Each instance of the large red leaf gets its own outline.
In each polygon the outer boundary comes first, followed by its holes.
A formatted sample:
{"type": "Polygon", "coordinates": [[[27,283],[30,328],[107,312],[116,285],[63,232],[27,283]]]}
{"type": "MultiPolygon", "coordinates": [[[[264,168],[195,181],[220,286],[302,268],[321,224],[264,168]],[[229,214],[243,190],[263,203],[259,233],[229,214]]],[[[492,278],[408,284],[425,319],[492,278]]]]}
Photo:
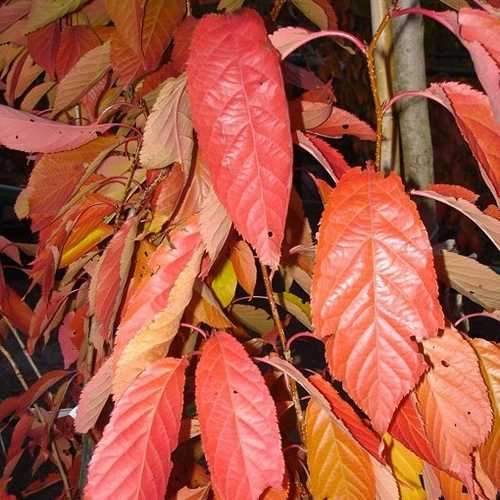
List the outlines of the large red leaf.
{"type": "Polygon", "coordinates": [[[329,199],[321,222],[312,290],[312,314],[316,334],[324,338],[331,336],[327,343],[327,356],[332,374],[341,381],[349,394],[370,418],[375,429],[381,433],[386,431],[395,410],[402,399],[415,385],[427,366],[415,341],[436,335],[443,323],[430,244],[415,206],[405,193],[400,178],[393,174],[386,178],[371,170],[366,171],[356,168],[343,175],[329,199]]]}
{"type": "Polygon", "coordinates": [[[118,403],[90,462],[88,483],[85,491],[86,497],[93,500],[114,498],[126,500],[163,500],[172,466],[170,455],[177,445],[182,413],[186,361],[167,357],[157,362],[145,371],[131,386],[118,403]]]}
{"type": "Polygon", "coordinates": [[[26,152],[35,152],[50,153],[74,149],[95,139],[99,133],[105,132],[112,125],[108,124],[98,124],[83,126],[77,126],[69,125],[39,117],[33,114],[16,110],[0,104],[0,143],[9,148],[26,152]]]}
{"type": "Polygon", "coordinates": [[[281,488],[285,470],[275,406],[271,396],[262,376],[241,345],[229,333],[217,332],[204,345],[201,358],[196,371],[196,402],[200,423],[203,446],[210,470],[212,482],[217,495],[224,500],[257,500],[267,487],[281,488]]]}
{"type": "Polygon", "coordinates": [[[216,194],[224,205],[239,232],[254,246],[261,261],[276,268],[279,261],[292,178],[292,143],[286,98],[278,54],[269,43],[263,21],[254,11],[245,10],[235,15],[216,15],[204,17],[194,31],[188,63],[188,89],[194,122],[203,156],[210,169],[216,194]]]}
{"type": "Polygon", "coordinates": [[[110,338],[118,309],[121,303],[123,291],[127,280],[131,262],[138,221],[137,217],[133,217],[124,223],[120,230],[116,233],[106,248],[99,262],[99,266],[92,277],[89,295],[92,310],[94,314],[94,322],[95,334],[91,336],[94,344],[110,338]]]}
{"type": "Polygon", "coordinates": [[[424,350],[431,362],[432,368],[424,379],[417,392],[419,405],[423,418],[425,428],[436,456],[443,468],[460,478],[468,488],[470,493],[474,492],[472,453],[478,446],[484,442],[490,431],[492,423],[491,409],[487,391],[480,370],[476,355],[468,342],[455,330],[447,328],[442,336],[424,341],[424,350]]]}

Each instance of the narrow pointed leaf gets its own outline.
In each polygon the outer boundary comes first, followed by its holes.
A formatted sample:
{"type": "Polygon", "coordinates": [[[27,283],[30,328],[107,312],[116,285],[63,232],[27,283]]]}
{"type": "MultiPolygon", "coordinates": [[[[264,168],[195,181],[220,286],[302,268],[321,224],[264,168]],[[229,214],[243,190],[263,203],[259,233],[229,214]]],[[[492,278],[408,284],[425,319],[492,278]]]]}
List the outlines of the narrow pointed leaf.
{"type": "Polygon", "coordinates": [[[112,126],[108,124],[81,126],[68,125],[36,116],[36,115],[16,110],[0,104],[0,144],[12,149],[28,152],[52,153],[74,149],[95,139],[99,134],[104,132],[112,126]]]}
{"type": "Polygon", "coordinates": [[[112,330],[118,309],[121,303],[123,291],[127,282],[132,256],[138,221],[137,217],[133,217],[127,221],[123,225],[110,241],[102,255],[97,269],[91,280],[89,295],[91,310],[94,314],[95,329],[97,337],[104,340],[111,339],[112,330]]]}
{"type": "Polygon", "coordinates": [[[218,15],[203,17],[194,31],[188,65],[188,89],[195,128],[198,134],[202,154],[209,167],[215,191],[242,236],[253,245],[263,263],[276,268],[279,261],[292,178],[292,144],[287,106],[278,55],[268,41],[263,21],[254,11],[247,10],[235,15],[218,15]]]}
{"type": "Polygon", "coordinates": [[[112,358],[108,358],[85,386],[82,391],[79,401],[75,421],[75,430],[79,433],[85,433],[92,429],[96,423],[106,402],[111,394],[111,388],[113,375],[114,361],[112,358]]]}
{"type": "Polygon", "coordinates": [[[281,449],[281,442],[274,403],[262,376],[241,345],[229,334],[222,332],[216,332],[203,347],[201,358],[196,371],[196,402],[200,423],[203,447],[208,463],[214,488],[220,499],[258,500],[263,491],[269,487],[280,488],[285,471],[284,461],[281,449]]]}
{"type": "Polygon", "coordinates": [[[168,481],[172,467],[171,454],[177,445],[182,413],[186,361],[177,359],[167,358],[158,361],[141,375],[118,403],[90,462],[88,476],[88,483],[85,490],[86,497],[94,500],[116,498],[127,500],[137,500],[147,498],[151,500],[164,500],[168,481]]]}
{"type": "Polygon", "coordinates": [[[230,259],[226,259],[219,268],[212,281],[211,288],[214,293],[223,307],[227,307],[231,302],[235,295],[237,284],[237,278],[232,263],[230,259]]]}
{"type": "Polygon", "coordinates": [[[371,500],[375,495],[375,480],[368,453],[349,435],[339,428],[333,420],[312,399],[307,408],[305,424],[306,429],[307,459],[310,475],[308,486],[314,498],[351,498],[371,500]]]}
{"type": "Polygon", "coordinates": [[[241,240],[231,246],[230,257],[238,282],[245,292],[252,296],[254,292],[257,278],[257,271],[255,261],[255,257],[251,249],[245,241],[241,240]]]}
{"type": "Polygon", "coordinates": [[[483,212],[473,204],[463,199],[457,199],[451,196],[444,196],[439,193],[431,191],[427,191],[414,190],[411,194],[436,200],[449,206],[457,210],[474,222],[500,251],[500,221],[488,215],[483,212]]]}
{"type": "Polygon", "coordinates": [[[492,423],[491,409],[486,388],[479,367],[476,355],[471,347],[456,330],[446,329],[442,336],[424,341],[424,350],[432,364],[432,368],[425,377],[417,392],[419,407],[422,414],[426,431],[441,467],[460,478],[468,488],[470,492],[474,492],[471,452],[485,441],[490,431],[492,423]]]}
{"type": "Polygon", "coordinates": [[[193,151],[193,134],[188,97],[186,91],[186,78],[184,74],[176,78],[170,78],[163,84],[152,111],[147,120],[144,132],[143,144],[140,155],[141,163],[145,168],[161,168],[176,162],[182,165],[184,172],[188,173],[190,169],[193,151]]]}
{"type": "Polygon", "coordinates": [[[315,333],[322,337],[329,337],[326,348],[329,365],[334,377],[342,381],[345,389],[370,418],[375,429],[380,433],[385,432],[396,408],[405,395],[413,388],[427,367],[414,339],[421,339],[434,336],[443,323],[431,250],[428,238],[415,206],[404,192],[400,179],[393,174],[386,178],[375,172],[353,169],[342,177],[329,199],[321,221],[312,290],[312,311],[315,333]]]}

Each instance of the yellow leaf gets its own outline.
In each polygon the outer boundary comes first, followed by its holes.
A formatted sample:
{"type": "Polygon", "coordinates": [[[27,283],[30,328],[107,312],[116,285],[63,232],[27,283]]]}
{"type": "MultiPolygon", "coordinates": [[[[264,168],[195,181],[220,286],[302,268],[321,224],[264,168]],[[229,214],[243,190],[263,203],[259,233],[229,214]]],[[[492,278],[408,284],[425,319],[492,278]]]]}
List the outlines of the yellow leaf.
{"type": "Polygon", "coordinates": [[[359,500],[373,500],[375,496],[375,476],[368,453],[362,449],[360,445],[334,422],[323,409],[310,399],[306,414],[306,440],[308,453],[307,458],[310,474],[308,485],[314,499],[322,500],[326,499],[355,498],[359,500]]]}
{"type": "Polygon", "coordinates": [[[424,462],[405,447],[398,441],[388,436],[385,440],[389,442],[390,456],[390,460],[394,474],[397,480],[402,500],[426,500],[426,494],[423,488],[420,480],[420,476],[423,472],[424,462]]]}
{"type": "Polygon", "coordinates": [[[96,227],[82,239],[73,245],[63,248],[62,255],[59,264],[60,268],[64,267],[75,261],[82,256],[99,243],[113,233],[113,227],[107,224],[101,223],[96,227]]]}
{"type": "Polygon", "coordinates": [[[224,10],[229,13],[229,12],[233,12],[239,9],[243,6],[245,0],[220,0],[220,1],[217,7],[217,10],[224,10]]]}
{"type": "Polygon", "coordinates": [[[262,309],[254,307],[255,306],[244,304],[236,304],[231,307],[231,315],[240,323],[245,327],[257,333],[262,336],[271,331],[274,327],[274,323],[268,312],[262,309]]]}
{"type": "Polygon", "coordinates": [[[301,300],[298,296],[288,292],[284,292],[282,293],[275,293],[274,295],[276,302],[283,307],[308,329],[312,331],[312,326],[310,318],[311,314],[310,309],[310,305],[301,300]]]}
{"type": "Polygon", "coordinates": [[[221,329],[234,326],[224,313],[209,287],[202,282],[201,288],[195,287],[194,296],[187,311],[187,322],[193,324],[204,323],[214,328],[219,328],[221,329]]]}
{"type": "Polygon", "coordinates": [[[188,264],[178,276],[172,289],[169,293],[167,307],[155,315],[128,343],[117,361],[115,373],[113,380],[112,391],[115,399],[119,399],[125,390],[136,377],[151,363],[166,355],[171,342],[178,331],[183,314],[192,297],[194,282],[199,272],[203,250],[199,247],[194,252],[188,264]]]}
{"type": "Polygon", "coordinates": [[[237,279],[231,259],[227,259],[222,265],[213,279],[211,285],[213,291],[223,307],[225,307],[229,305],[233,299],[235,294],[237,283],[237,279]]]}

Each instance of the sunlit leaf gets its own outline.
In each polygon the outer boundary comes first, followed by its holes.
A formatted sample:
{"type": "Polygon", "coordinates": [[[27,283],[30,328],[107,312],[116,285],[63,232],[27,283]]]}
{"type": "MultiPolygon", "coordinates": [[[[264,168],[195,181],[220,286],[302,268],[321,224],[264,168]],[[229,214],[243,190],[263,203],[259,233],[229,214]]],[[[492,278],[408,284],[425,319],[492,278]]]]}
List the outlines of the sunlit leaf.
{"type": "Polygon", "coordinates": [[[31,10],[27,21],[28,21],[26,28],[27,32],[32,32],[78,9],[82,4],[84,0],[33,0],[31,10]]]}
{"type": "Polygon", "coordinates": [[[233,299],[235,294],[237,283],[237,279],[231,259],[226,259],[217,271],[211,283],[211,287],[223,307],[225,307],[229,305],[233,299]]]}
{"type": "Polygon", "coordinates": [[[310,474],[308,486],[314,498],[342,498],[373,499],[375,494],[375,481],[368,453],[350,436],[343,431],[312,399],[307,408],[305,425],[306,429],[307,458],[310,474]]]}
{"type": "Polygon", "coordinates": [[[167,358],[158,361],[144,372],[134,383],[117,404],[93,455],[89,466],[88,481],[85,491],[86,497],[94,499],[108,499],[112,497],[125,499],[146,498],[153,500],[163,500],[172,466],[171,455],[177,444],[182,413],[186,361],[172,358],[167,358]]]}
{"type": "Polygon", "coordinates": [[[188,65],[188,88],[194,123],[203,157],[209,166],[215,191],[234,223],[237,230],[255,247],[262,262],[275,268],[278,264],[291,185],[292,143],[289,125],[288,112],[278,54],[270,47],[262,19],[254,12],[248,10],[236,15],[203,17],[194,31],[188,65]]]}
{"type": "Polygon", "coordinates": [[[329,365],[334,377],[342,381],[345,389],[354,400],[369,416],[375,429],[382,434],[387,429],[393,414],[401,400],[415,385],[426,368],[426,364],[414,340],[434,336],[443,323],[431,250],[428,238],[415,206],[405,194],[400,178],[393,174],[386,178],[371,170],[353,169],[343,176],[329,198],[321,222],[312,291],[312,311],[315,333],[323,338],[328,337],[326,348],[329,365]]]}
{"type": "Polygon", "coordinates": [[[232,245],[230,253],[230,258],[239,284],[249,295],[253,295],[255,288],[257,276],[257,272],[254,255],[248,244],[245,241],[241,240],[232,245]]]}
{"type": "Polygon", "coordinates": [[[281,449],[281,442],[274,403],[262,376],[238,341],[225,332],[216,332],[203,346],[202,354],[196,370],[196,403],[201,429],[203,447],[210,471],[214,490],[223,498],[236,498],[257,500],[262,492],[268,487],[280,488],[285,471],[284,461],[281,449]]]}
{"type": "Polygon", "coordinates": [[[492,423],[491,409],[486,388],[480,372],[478,361],[472,348],[456,330],[446,329],[442,336],[424,341],[424,350],[432,364],[432,368],[425,377],[418,389],[418,400],[425,427],[435,453],[442,467],[462,479],[470,492],[474,492],[471,452],[484,442],[490,431],[492,423]]]}

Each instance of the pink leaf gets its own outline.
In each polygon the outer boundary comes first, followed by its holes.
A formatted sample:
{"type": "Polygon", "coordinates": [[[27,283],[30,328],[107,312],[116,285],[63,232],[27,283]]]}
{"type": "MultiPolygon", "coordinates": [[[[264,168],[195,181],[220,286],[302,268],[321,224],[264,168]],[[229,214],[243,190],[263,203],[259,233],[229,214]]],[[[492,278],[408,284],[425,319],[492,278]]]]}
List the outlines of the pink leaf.
{"type": "Polygon", "coordinates": [[[212,482],[216,492],[222,499],[257,500],[267,487],[281,488],[285,470],[275,406],[264,379],[239,342],[227,333],[217,332],[204,345],[201,358],[196,371],[196,402],[200,423],[203,446],[210,470],[212,482]]]}
{"type": "Polygon", "coordinates": [[[27,152],[35,152],[50,153],[74,149],[95,139],[99,133],[103,133],[110,128],[111,124],[97,124],[85,126],[73,126],[42,118],[32,114],[16,110],[0,104],[0,143],[11,149],[27,152]]]}
{"type": "Polygon", "coordinates": [[[139,499],[164,500],[172,465],[171,454],[177,446],[182,414],[186,361],[170,358],[166,358],[158,361],[143,372],[116,405],[109,422],[90,462],[88,483],[85,490],[86,498],[94,500],[115,498],[123,500],[134,500],[139,499]]]}
{"type": "Polygon", "coordinates": [[[188,89],[194,122],[203,156],[209,166],[215,191],[239,231],[255,248],[263,263],[276,268],[279,261],[292,178],[292,143],[286,99],[278,55],[268,41],[263,21],[254,11],[244,10],[235,15],[213,15],[202,18],[194,31],[188,64],[188,89]]]}

